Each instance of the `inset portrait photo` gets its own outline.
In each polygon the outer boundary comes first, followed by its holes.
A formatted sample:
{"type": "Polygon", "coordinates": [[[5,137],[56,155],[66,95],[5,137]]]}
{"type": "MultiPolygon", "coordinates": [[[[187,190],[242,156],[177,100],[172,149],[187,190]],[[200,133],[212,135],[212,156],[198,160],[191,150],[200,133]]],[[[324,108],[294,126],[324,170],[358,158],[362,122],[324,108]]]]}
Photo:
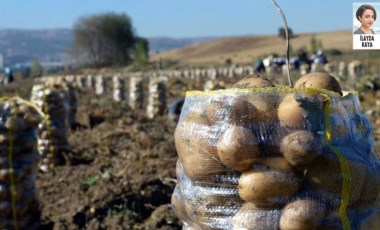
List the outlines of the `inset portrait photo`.
{"type": "Polygon", "coordinates": [[[354,2],[353,5],[353,49],[380,49],[380,32],[380,19],[378,19],[378,13],[380,13],[380,2],[373,2],[369,3],[363,2],[354,2]]]}

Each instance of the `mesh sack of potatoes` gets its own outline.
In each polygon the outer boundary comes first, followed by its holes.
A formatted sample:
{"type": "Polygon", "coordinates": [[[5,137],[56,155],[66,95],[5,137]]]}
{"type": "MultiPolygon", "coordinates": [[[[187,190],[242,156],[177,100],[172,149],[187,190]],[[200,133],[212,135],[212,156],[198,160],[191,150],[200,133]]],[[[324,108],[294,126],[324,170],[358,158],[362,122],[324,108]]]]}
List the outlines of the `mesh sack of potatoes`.
{"type": "Polygon", "coordinates": [[[301,77],[295,84],[294,88],[273,85],[270,81],[258,75],[251,75],[237,82],[231,89],[207,92],[192,91],[187,93],[180,119],[175,132],[175,145],[179,157],[176,170],[178,182],[172,197],[172,204],[177,215],[184,222],[184,229],[242,229],[265,230],[352,229],[375,229],[380,220],[380,163],[374,152],[373,130],[369,122],[360,110],[359,100],[355,93],[343,93],[338,82],[326,73],[313,73],[301,77]]]}
{"type": "Polygon", "coordinates": [[[51,78],[51,81],[49,81],[45,82],[49,85],[58,85],[54,87],[56,87],[62,90],[65,97],[68,103],[68,122],[69,126],[73,125],[75,123],[75,119],[78,107],[78,86],[76,83],[65,80],[67,79],[60,78],[54,77],[56,78],[51,78]]]}
{"type": "Polygon", "coordinates": [[[38,149],[42,157],[40,165],[41,170],[45,171],[54,166],[63,163],[63,153],[69,151],[68,136],[69,129],[68,122],[68,117],[70,109],[68,92],[66,86],[63,84],[53,83],[49,83],[44,85],[33,85],[31,100],[45,114],[44,119],[38,126],[39,135],[38,142],[38,149]]]}
{"type": "Polygon", "coordinates": [[[142,75],[137,75],[137,74],[130,77],[129,88],[129,104],[132,109],[141,109],[144,107],[144,103],[145,93],[146,95],[144,84],[144,80],[142,75]]]}
{"type": "Polygon", "coordinates": [[[166,86],[167,82],[167,78],[165,77],[161,77],[156,79],[151,79],[150,83],[149,84],[149,95],[147,109],[147,114],[148,118],[152,118],[163,115],[165,112],[167,108],[167,88],[166,86]]]}
{"type": "Polygon", "coordinates": [[[37,149],[37,127],[42,119],[41,112],[29,103],[19,98],[0,98],[0,113],[1,117],[0,122],[0,229],[38,229],[40,212],[38,194],[35,183],[35,176],[40,158],[37,149]]]}
{"type": "Polygon", "coordinates": [[[75,122],[76,115],[78,107],[78,89],[76,85],[70,82],[66,81],[62,82],[61,84],[65,85],[62,88],[66,90],[68,99],[68,107],[69,105],[68,114],[68,122],[69,126],[73,125],[75,122]]]}

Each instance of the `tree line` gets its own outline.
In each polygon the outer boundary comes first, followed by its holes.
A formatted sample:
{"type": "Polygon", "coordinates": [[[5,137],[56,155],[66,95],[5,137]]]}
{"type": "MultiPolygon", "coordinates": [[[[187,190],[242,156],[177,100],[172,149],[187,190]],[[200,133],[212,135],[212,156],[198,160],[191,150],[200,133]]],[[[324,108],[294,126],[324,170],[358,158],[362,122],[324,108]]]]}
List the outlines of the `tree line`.
{"type": "Polygon", "coordinates": [[[149,57],[149,46],[148,41],[144,38],[136,36],[130,17],[124,13],[120,14],[114,13],[104,13],[106,14],[101,14],[83,17],[78,20],[73,29],[74,38],[70,53],[72,54],[76,61],[85,65],[98,68],[108,66],[124,66],[132,63],[143,64],[147,62],[149,57]]]}

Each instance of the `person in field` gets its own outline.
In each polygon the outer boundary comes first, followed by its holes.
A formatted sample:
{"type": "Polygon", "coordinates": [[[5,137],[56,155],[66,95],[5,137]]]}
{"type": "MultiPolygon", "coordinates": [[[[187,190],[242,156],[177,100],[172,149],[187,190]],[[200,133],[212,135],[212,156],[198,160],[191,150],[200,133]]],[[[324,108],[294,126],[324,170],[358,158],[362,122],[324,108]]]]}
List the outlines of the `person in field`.
{"type": "Polygon", "coordinates": [[[7,67],[4,70],[5,77],[4,82],[4,84],[8,84],[14,81],[13,72],[11,68],[7,67]]]}

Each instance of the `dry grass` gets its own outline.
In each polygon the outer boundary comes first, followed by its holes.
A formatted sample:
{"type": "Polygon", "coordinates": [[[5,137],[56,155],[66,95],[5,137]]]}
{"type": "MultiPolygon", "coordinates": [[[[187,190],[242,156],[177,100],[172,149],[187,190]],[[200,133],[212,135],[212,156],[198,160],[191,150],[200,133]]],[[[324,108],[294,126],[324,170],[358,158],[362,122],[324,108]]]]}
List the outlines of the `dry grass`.
{"type": "MultiPolygon", "coordinates": [[[[177,60],[184,63],[204,64],[209,63],[222,64],[229,58],[238,63],[249,63],[259,56],[275,52],[279,54],[285,54],[285,41],[277,36],[247,36],[245,37],[241,37],[225,38],[213,41],[189,46],[182,48],[160,53],[159,55],[151,55],[151,61],[158,61],[159,56],[164,59],[177,60]]],[[[301,34],[291,40],[291,45],[294,51],[302,47],[308,47],[310,43],[310,39],[314,35],[317,40],[321,40],[323,45],[324,49],[338,49],[343,51],[352,50],[352,32],[349,30],[345,31],[329,32],[310,34],[301,34]]]]}

